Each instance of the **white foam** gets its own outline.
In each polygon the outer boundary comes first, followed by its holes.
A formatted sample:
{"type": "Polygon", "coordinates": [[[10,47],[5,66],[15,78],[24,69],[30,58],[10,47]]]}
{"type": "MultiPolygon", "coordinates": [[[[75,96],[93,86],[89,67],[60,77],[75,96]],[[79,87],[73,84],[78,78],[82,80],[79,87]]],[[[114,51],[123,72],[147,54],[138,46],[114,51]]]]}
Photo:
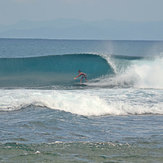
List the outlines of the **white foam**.
{"type": "Polygon", "coordinates": [[[0,92],[1,96],[0,101],[0,109],[4,111],[17,110],[23,107],[25,107],[29,105],[44,106],[53,109],[64,110],[62,111],[70,112],[74,114],[85,115],[99,115],[104,113],[105,115],[105,109],[107,112],[107,105],[104,100],[100,99],[98,96],[94,96],[89,94],[80,93],[76,93],[63,91],[41,90],[1,90],[0,92]],[[100,109],[103,108],[102,110],[100,109]]]}
{"type": "Polygon", "coordinates": [[[138,77],[138,82],[137,80],[136,86],[140,88],[157,88],[162,89],[163,87],[163,58],[158,58],[154,60],[143,61],[136,63],[132,66],[132,69],[138,77]]]}
{"type": "MultiPolygon", "coordinates": [[[[138,100],[136,104],[129,100],[125,97],[123,92],[117,92],[117,90],[112,90],[115,92],[109,94],[110,90],[106,90],[105,94],[103,89],[99,92],[90,93],[93,91],[92,90],[86,91],[83,90],[82,92],[78,91],[72,91],[40,90],[29,90],[21,89],[19,90],[0,90],[0,110],[7,111],[17,110],[29,105],[33,105],[38,106],[47,107],[51,109],[55,109],[64,111],[79,115],[90,116],[111,115],[117,115],[140,114],[144,114],[148,113],[155,114],[163,114],[163,104],[161,103],[149,105],[148,104],[144,105],[144,104],[138,100]],[[117,93],[122,96],[119,98],[117,98],[117,93]]],[[[133,102],[135,99],[133,96],[133,102]]]]}
{"type": "Polygon", "coordinates": [[[118,66],[113,63],[113,61],[109,60],[109,64],[113,65],[115,73],[116,71],[116,76],[112,77],[108,76],[102,77],[99,79],[98,78],[99,82],[93,82],[88,85],[97,86],[108,86],[127,87],[146,88],[150,88],[163,89],[163,58],[157,58],[153,60],[139,60],[131,61],[127,68],[122,70],[123,71],[118,72],[116,68],[114,67],[118,66]]]}

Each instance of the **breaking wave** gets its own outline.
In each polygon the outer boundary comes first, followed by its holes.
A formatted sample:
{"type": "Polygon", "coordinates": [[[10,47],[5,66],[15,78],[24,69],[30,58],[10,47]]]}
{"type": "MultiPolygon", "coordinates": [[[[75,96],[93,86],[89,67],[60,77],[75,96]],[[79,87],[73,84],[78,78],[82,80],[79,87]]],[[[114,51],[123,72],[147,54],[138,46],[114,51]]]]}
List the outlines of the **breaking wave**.
{"type": "MultiPolygon", "coordinates": [[[[118,98],[117,97],[113,98],[111,94],[109,95],[110,90],[105,90],[105,94],[109,97],[105,98],[100,96],[104,93],[103,89],[99,92],[99,96],[97,92],[96,93],[91,91],[93,90],[80,92],[81,91],[46,90],[34,90],[18,89],[13,90],[0,90],[0,111],[12,111],[17,110],[28,107],[28,106],[32,105],[57,110],[68,112],[75,114],[86,116],[90,116],[113,115],[131,115],[154,114],[163,114],[163,103],[155,103],[154,101],[149,103],[145,102],[147,99],[140,96],[132,98],[131,100],[132,94],[130,95],[130,99],[126,97],[127,98],[123,98],[130,92],[119,92],[118,94],[123,97],[118,98]],[[137,101],[135,104],[135,100],[137,101]]],[[[156,98],[159,100],[161,97],[156,94],[156,98]]],[[[135,91],[134,94],[138,94],[135,91]]]]}
{"type": "Polygon", "coordinates": [[[131,87],[142,88],[154,88],[163,89],[163,58],[147,58],[127,56],[119,56],[99,54],[68,54],[66,55],[43,56],[41,57],[17,58],[0,58],[0,87],[31,87],[50,87],[61,86],[62,88],[66,86],[73,86],[80,81],[73,80],[74,76],[76,76],[79,69],[84,72],[87,73],[89,82],[85,84],[88,87],[105,87],[112,88],[116,87],[121,88],[131,87]]]}

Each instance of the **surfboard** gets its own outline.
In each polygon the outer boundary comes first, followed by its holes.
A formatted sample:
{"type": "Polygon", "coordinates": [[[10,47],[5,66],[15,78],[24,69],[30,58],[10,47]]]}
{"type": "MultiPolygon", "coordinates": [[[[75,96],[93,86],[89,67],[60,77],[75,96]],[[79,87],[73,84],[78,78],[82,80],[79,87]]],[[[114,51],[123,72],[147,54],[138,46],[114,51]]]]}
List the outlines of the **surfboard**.
{"type": "Polygon", "coordinates": [[[84,83],[75,83],[74,86],[88,86],[84,83]]]}

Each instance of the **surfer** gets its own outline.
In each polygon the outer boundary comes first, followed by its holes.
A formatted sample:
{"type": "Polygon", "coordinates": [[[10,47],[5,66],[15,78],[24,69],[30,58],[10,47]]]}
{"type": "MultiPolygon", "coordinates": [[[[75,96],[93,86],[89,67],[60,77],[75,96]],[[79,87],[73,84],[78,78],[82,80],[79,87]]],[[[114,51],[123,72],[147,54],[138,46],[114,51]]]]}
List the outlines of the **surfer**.
{"type": "Polygon", "coordinates": [[[81,76],[80,82],[81,84],[84,77],[86,82],[87,80],[88,82],[87,77],[86,73],[84,73],[79,70],[78,72],[79,74],[75,77],[73,78],[76,79],[81,76]]]}

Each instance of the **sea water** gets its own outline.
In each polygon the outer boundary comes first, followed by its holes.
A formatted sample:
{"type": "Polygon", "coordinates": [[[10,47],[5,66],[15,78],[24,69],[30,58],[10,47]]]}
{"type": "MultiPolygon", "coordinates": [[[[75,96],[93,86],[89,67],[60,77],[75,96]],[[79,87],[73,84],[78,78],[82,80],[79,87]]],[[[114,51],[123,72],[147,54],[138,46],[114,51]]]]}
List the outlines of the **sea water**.
{"type": "Polygon", "coordinates": [[[163,57],[163,41],[119,41],[77,40],[56,40],[34,39],[0,39],[0,162],[98,162],[141,162],[145,163],[154,162],[163,163],[163,57]],[[80,79],[74,80],[73,78],[78,75],[78,69],[87,74],[88,82],[84,82],[84,85],[80,84],[80,79]]]}

